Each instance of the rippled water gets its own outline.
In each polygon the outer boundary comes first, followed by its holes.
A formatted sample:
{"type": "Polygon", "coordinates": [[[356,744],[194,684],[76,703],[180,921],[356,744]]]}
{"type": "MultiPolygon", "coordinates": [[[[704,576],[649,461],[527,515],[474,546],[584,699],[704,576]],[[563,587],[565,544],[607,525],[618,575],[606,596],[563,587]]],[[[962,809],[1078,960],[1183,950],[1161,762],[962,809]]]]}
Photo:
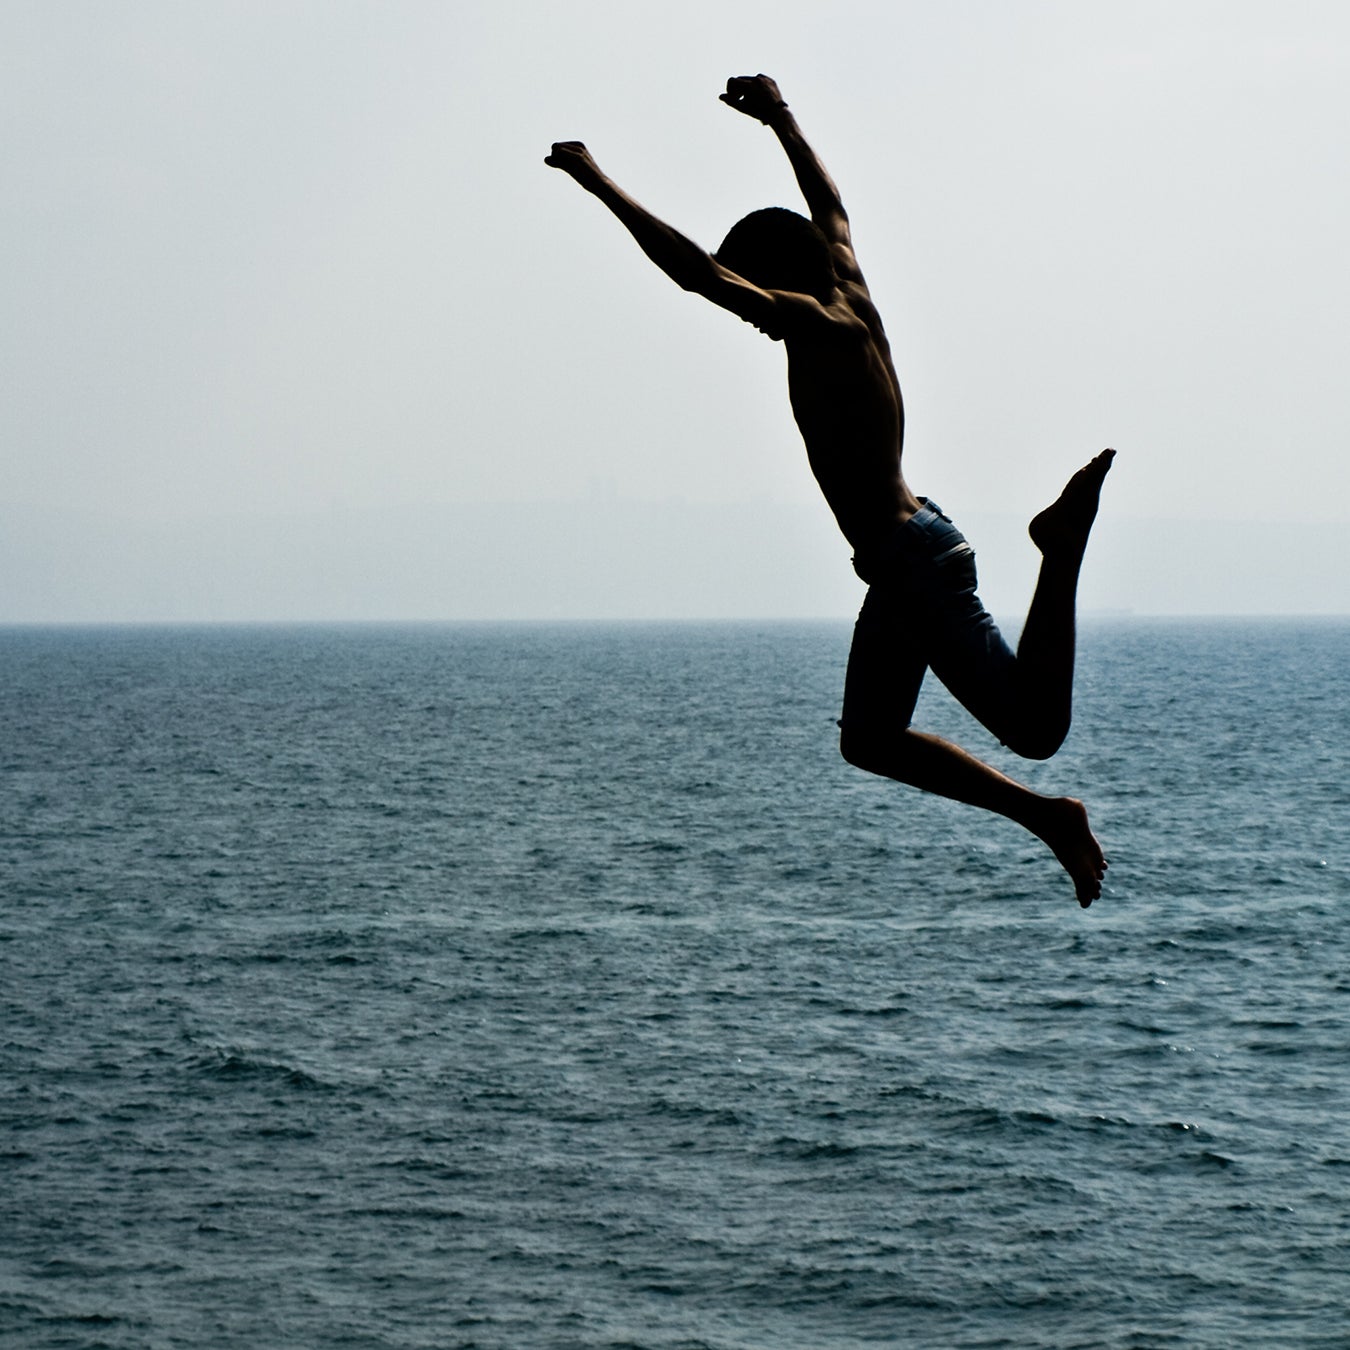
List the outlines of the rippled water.
{"type": "Polygon", "coordinates": [[[861,1346],[1350,1346],[1350,941],[1346,940],[1349,624],[1091,626],[1083,636],[1078,724],[1066,750],[1045,766],[1010,761],[937,692],[919,715],[1039,787],[1084,796],[1113,863],[1106,896],[1084,913],[1050,856],[1012,825],[860,775],[837,759],[834,724],[849,632],[844,625],[2,631],[0,771],[0,1343],[17,1347],[640,1347],[644,1350],[817,1350],[861,1346]]]}

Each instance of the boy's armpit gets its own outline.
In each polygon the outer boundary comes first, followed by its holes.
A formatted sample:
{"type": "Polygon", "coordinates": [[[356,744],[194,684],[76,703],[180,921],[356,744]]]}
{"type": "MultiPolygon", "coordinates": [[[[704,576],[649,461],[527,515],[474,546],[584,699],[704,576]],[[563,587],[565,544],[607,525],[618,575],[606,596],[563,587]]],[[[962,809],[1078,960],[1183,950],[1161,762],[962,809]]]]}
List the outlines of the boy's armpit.
{"type": "Polygon", "coordinates": [[[822,304],[815,297],[795,292],[764,290],[715,262],[715,282],[706,297],[776,340],[839,323],[846,316],[822,304]]]}

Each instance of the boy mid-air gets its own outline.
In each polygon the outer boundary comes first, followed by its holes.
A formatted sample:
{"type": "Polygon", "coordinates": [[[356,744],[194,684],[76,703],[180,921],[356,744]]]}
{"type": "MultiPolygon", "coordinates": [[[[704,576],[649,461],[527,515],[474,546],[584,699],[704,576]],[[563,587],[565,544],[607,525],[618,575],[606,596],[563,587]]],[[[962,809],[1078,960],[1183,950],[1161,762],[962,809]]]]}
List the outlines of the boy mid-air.
{"type": "Polygon", "coordinates": [[[1058,499],[1033,519],[1028,532],[1043,556],[1039,578],[1015,655],[976,596],[975,554],[936,502],[914,495],[900,471],[905,414],[884,328],[853,254],[848,218],[832,179],[802,136],[773,79],[762,75],[730,79],[721,101],[772,128],[787,155],[812,218],[777,208],[755,212],[734,226],[716,254],[711,255],[646,211],[602,173],[581,142],[555,143],[545,163],[563,171],[610,209],[653,262],[685,290],[696,292],[786,346],[790,402],[814,474],[853,553],[853,566],[869,587],[853,634],[841,719],[841,753],[861,769],[1007,816],[1046,842],[1073,881],[1082,907],[1100,895],[1106,861],[1078,799],[1038,795],[955,745],[909,725],[925,670],[931,668],[963,706],[1007,746],[1023,757],[1045,760],[1057,751],[1070,728],[1078,575],[1102,484],[1115,451],[1105,450],[1073,476],[1058,499]]]}

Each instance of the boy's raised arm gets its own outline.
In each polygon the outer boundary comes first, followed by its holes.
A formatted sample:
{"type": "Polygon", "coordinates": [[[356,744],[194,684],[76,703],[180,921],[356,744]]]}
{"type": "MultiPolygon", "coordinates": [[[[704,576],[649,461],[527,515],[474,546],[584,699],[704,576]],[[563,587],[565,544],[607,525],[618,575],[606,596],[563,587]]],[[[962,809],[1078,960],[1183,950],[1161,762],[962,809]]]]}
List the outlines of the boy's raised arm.
{"type": "Polygon", "coordinates": [[[820,313],[820,306],[807,297],[764,291],[717,263],[708,252],[650,213],[613,182],[599,168],[582,142],[555,143],[544,163],[568,174],[584,189],[597,197],[623,224],[647,256],[681,288],[693,292],[734,313],[772,337],[781,338],[792,324],[804,317],[808,308],[820,313]]]}
{"type": "Polygon", "coordinates": [[[580,186],[601,200],[629,231],[647,256],[683,289],[704,293],[714,281],[714,262],[705,250],[651,214],[621,189],[601,171],[582,142],[561,142],[553,145],[544,163],[568,174],[580,186]]]}
{"type": "Polygon", "coordinates": [[[769,127],[776,135],[786,154],[813,221],[820,228],[835,251],[836,270],[843,279],[861,279],[853,256],[848,217],[836,186],[819,157],[803,136],[775,81],[766,75],[731,77],[720,101],[769,127]]]}

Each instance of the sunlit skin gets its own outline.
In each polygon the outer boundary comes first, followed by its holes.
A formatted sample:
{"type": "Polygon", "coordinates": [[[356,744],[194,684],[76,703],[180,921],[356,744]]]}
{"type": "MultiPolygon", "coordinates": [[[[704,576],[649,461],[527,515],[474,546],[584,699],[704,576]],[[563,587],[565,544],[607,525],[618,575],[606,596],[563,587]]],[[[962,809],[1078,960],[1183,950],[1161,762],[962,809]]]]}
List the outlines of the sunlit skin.
{"type": "MultiPolygon", "coordinates": [[[[833,180],[802,135],[774,80],[761,74],[730,79],[721,101],[773,131],[787,156],[811,216],[829,245],[834,274],[832,290],[815,295],[761,288],[720,264],[712,255],[646,211],[602,172],[582,142],[556,142],[544,163],[566,173],[614,214],[653,262],[678,285],[735,314],[787,349],[790,401],[814,475],[845,537],[859,553],[878,543],[921,508],[902,473],[904,406],[886,335],[853,252],[848,218],[833,180]]],[[[1029,533],[1043,556],[1039,578],[1016,654],[1018,726],[1006,743],[1029,758],[1046,758],[1060,746],[1071,722],[1076,592],[1081,561],[1114,451],[1105,450],[1072,476],[1059,498],[1032,520],[1029,533]]],[[[995,812],[1017,822],[1047,844],[1073,881],[1077,898],[1084,908],[1099,896],[1107,863],[1080,800],[1038,794],[948,741],[902,724],[879,723],[845,730],[840,750],[856,766],[936,794],[995,812]]]]}

